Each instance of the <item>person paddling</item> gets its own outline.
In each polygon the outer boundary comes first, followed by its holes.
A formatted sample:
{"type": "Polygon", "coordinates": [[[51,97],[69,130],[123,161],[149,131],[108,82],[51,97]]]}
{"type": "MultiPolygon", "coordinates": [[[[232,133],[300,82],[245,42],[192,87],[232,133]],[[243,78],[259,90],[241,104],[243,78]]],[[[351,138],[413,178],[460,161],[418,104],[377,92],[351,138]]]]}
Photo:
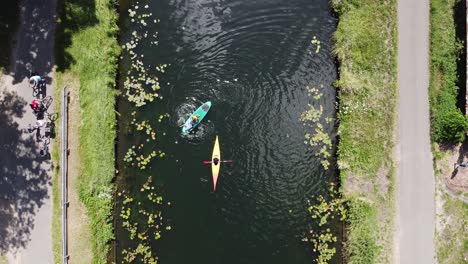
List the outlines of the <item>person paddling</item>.
{"type": "Polygon", "coordinates": [[[196,124],[197,122],[198,124],[199,119],[199,115],[198,114],[193,116],[192,117],[192,125],[196,124]]]}
{"type": "Polygon", "coordinates": [[[215,157],[213,160],[214,165],[218,165],[219,161],[218,157],[215,157]]]}

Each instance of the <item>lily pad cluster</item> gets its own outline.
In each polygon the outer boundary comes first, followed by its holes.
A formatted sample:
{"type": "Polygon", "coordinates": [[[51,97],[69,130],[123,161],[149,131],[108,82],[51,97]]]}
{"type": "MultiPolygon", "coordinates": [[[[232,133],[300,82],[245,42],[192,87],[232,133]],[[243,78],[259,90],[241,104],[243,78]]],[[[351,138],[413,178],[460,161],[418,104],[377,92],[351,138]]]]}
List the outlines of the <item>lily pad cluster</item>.
{"type": "Polygon", "coordinates": [[[133,102],[135,106],[140,107],[145,105],[149,102],[153,102],[157,98],[162,98],[159,93],[160,87],[159,80],[156,74],[159,73],[164,73],[165,69],[168,65],[164,64],[155,66],[156,67],[149,66],[144,63],[144,55],[137,52],[139,45],[150,37],[150,43],[153,45],[157,45],[157,33],[153,34],[150,36],[146,28],[150,22],[155,23],[159,23],[159,19],[152,19],[153,14],[146,10],[150,7],[146,5],[141,9],[137,1],[132,8],[128,10],[132,27],[136,29],[136,30],[132,32],[130,40],[122,46],[123,51],[128,53],[130,60],[130,67],[127,72],[127,76],[124,83],[125,95],[129,102],[133,102]]]}
{"type": "Polygon", "coordinates": [[[343,221],[346,219],[347,213],[345,202],[340,195],[333,184],[331,184],[329,191],[330,196],[326,198],[320,195],[316,198],[316,202],[312,203],[308,199],[308,211],[310,214],[313,221],[313,225],[318,227],[318,231],[310,230],[303,239],[302,241],[312,243],[312,251],[318,255],[318,258],[314,261],[319,264],[324,264],[328,263],[336,253],[336,249],[334,245],[337,241],[337,235],[332,232],[331,228],[333,225],[332,221],[336,220],[343,221]]]}
{"type": "Polygon", "coordinates": [[[163,212],[170,203],[165,203],[160,192],[156,191],[155,185],[152,177],[141,173],[151,167],[151,162],[157,158],[164,158],[166,153],[153,147],[158,136],[158,124],[170,115],[164,114],[148,118],[142,118],[137,113],[139,107],[149,104],[157,99],[162,99],[159,93],[161,89],[157,75],[163,73],[167,65],[150,66],[145,64],[145,55],[138,52],[143,45],[157,45],[157,33],[149,34],[146,28],[149,23],[158,23],[159,20],[152,18],[148,5],[140,6],[138,1],[128,10],[131,24],[130,28],[134,29],[128,42],[123,45],[123,49],[130,61],[129,69],[126,73],[123,96],[132,104],[131,108],[137,110],[132,112],[130,124],[126,129],[129,135],[134,135],[133,144],[127,151],[124,157],[124,161],[129,168],[130,172],[136,169],[143,171],[136,173],[141,181],[141,177],[147,177],[146,182],[139,188],[130,187],[128,191],[122,191],[118,194],[122,203],[120,214],[123,229],[127,231],[129,243],[125,243],[122,253],[122,263],[138,263],[153,264],[158,263],[157,252],[154,247],[155,242],[161,238],[163,232],[172,229],[163,218],[163,212]],[[146,143],[151,141],[151,145],[146,143]]]}
{"type": "Polygon", "coordinates": [[[169,202],[165,203],[162,196],[157,193],[153,184],[151,175],[141,187],[137,202],[125,192],[117,193],[123,200],[120,216],[122,220],[122,226],[128,233],[131,241],[130,246],[122,251],[123,259],[122,263],[137,263],[154,264],[158,263],[158,259],[151,245],[161,238],[163,232],[171,230],[171,226],[167,224],[163,216],[163,211],[166,206],[170,206],[169,202]]]}
{"type": "Polygon", "coordinates": [[[165,157],[165,153],[160,150],[154,150],[152,151],[148,154],[138,154],[143,151],[144,145],[145,144],[141,144],[137,146],[134,145],[130,148],[128,149],[126,154],[124,158],[124,161],[128,163],[132,166],[135,166],[141,170],[145,170],[149,164],[154,158],[158,157],[162,158],[165,157]]]}
{"type": "Polygon", "coordinates": [[[143,121],[135,123],[136,129],[138,131],[145,131],[146,134],[150,136],[152,140],[156,140],[156,133],[152,127],[149,121],[145,120],[143,120],[143,121]]]}
{"type": "MultiPolygon", "coordinates": [[[[323,110],[323,106],[316,107],[312,104],[308,104],[308,109],[301,114],[300,120],[302,121],[303,125],[311,129],[311,132],[305,134],[305,139],[304,143],[313,147],[319,147],[320,149],[314,154],[321,159],[321,163],[324,168],[328,170],[329,163],[329,159],[331,155],[332,142],[329,134],[325,132],[324,127],[322,123],[323,110]]],[[[320,99],[324,95],[316,88],[307,86],[308,96],[316,100],[320,99]]],[[[327,117],[323,120],[327,123],[332,122],[332,119],[327,117]]]]}
{"type": "Polygon", "coordinates": [[[315,53],[319,53],[321,48],[321,41],[316,38],[318,37],[314,36],[313,37],[312,41],[311,39],[311,44],[315,45],[315,53]]]}

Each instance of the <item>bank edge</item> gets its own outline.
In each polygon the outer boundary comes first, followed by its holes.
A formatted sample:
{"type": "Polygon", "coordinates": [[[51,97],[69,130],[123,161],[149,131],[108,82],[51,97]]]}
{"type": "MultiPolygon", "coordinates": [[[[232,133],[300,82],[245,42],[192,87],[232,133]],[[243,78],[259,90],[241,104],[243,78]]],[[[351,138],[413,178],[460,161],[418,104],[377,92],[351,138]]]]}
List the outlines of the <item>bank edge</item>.
{"type": "Polygon", "coordinates": [[[344,261],[351,263],[391,263],[393,255],[393,236],[395,212],[395,175],[396,171],[395,152],[398,90],[397,89],[397,0],[386,1],[368,0],[357,1],[347,0],[331,0],[332,6],[339,17],[338,27],[334,35],[335,43],[334,52],[339,62],[339,80],[337,81],[339,106],[338,113],[339,123],[338,164],[340,172],[341,188],[342,195],[348,202],[348,218],[346,224],[344,242],[344,261]]]}
{"type": "MultiPolygon", "coordinates": [[[[110,242],[114,237],[112,219],[113,200],[112,202],[113,188],[112,181],[115,175],[116,112],[115,107],[117,90],[115,88],[118,59],[120,49],[117,40],[118,34],[116,1],[110,0],[83,1],[77,0],[58,0],[58,10],[56,48],[56,67],[57,89],[67,85],[66,80],[79,85],[79,107],[81,121],[79,128],[79,154],[81,162],[78,190],[71,190],[79,193],[80,201],[84,204],[90,225],[92,252],[93,252],[92,263],[107,263],[110,246],[110,242]]],[[[54,202],[54,217],[53,230],[59,232],[57,227],[60,223],[60,211],[56,207],[61,205],[54,202]]],[[[61,263],[60,251],[58,239],[54,235],[54,263],[61,263]]],[[[54,188],[54,201],[59,200],[56,196],[60,193],[57,175],[55,175],[54,188]]],[[[75,257],[79,258],[79,252],[74,252],[75,257]]],[[[58,157],[53,157],[56,163],[58,157]]]]}

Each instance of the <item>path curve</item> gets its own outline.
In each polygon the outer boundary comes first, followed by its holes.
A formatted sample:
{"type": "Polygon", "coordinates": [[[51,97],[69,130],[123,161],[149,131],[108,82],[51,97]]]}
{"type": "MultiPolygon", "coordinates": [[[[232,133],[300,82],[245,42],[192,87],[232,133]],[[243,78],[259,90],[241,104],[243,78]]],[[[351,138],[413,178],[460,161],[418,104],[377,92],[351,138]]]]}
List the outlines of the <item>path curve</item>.
{"type": "MultiPolygon", "coordinates": [[[[42,76],[47,76],[47,95],[53,95],[52,78],[54,59],[56,0],[22,0],[20,3],[21,23],[16,34],[11,66],[6,74],[1,78],[0,87],[0,118],[0,130],[1,134],[0,145],[0,218],[0,250],[7,253],[9,263],[53,263],[52,244],[52,208],[51,177],[52,173],[50,157],[44,157],[39,154],[39,145],[34,134],[25,133],[21,131],[30,124],[34,124],[36,120],[28,105],[33,98],[31,89],[28,83],[30,68],[42,76]]],[[[50,106],[51,112],[54,106],[50,106]]]]}
{"type": "Polygon", "coordinates": [[[399,107],[400,147],[400,157],[398,181],[398,232],[397,241],[398,247],[395,262],[404,264],[425,263],[435,263],[434,235],[435,229],[435,190],[432,157],[430,145],[429,100],[428,96],[429,78],[428,56],[429,52],[429,0],[398,0],[398,29],[399,33],[398,62],[398,79],[400,103],[399,107]]]}

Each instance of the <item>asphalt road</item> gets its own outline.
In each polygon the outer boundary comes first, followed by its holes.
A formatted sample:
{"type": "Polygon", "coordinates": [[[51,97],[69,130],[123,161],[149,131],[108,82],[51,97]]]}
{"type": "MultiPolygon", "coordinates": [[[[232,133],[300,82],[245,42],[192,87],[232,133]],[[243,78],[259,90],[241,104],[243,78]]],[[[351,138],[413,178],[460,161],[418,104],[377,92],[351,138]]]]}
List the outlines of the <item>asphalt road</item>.
{"type": "Polygon", "coordinates": [[[398,195],[398,231],[396,263],[411,264],[419,263],[424,264],[434,263],[435,252],[434,247],[435,217],[434,176],[431,150],[430,146],[429,105],[428,91],[429,77],[428,58],[429,50],[429,0],[399,0],[398,7],[399,52],[398,57],[398,80],[400,101],[399,112],[400,140],[399,146],[400,152],[398,195]]]}
{"type": "MultiPolygon", "coordinates": [[[[52,236],[51,225],[52,221],[51,190],[51,165],[50,156],[43,156],[39,154],[40,144],[37,140],[35,133],[23,133],[22,130],[30,124],[34,124],[36,119],[28,105],[33,97],[28,81],[31,69],[43,76],[47,76],[47,89],[43,95],[52,95],[52,73],[54,62],[54,40],[56,0],[22,0],[21,5],[21,24],[16,36],[16,43],[12,52],[12,64],[6,75],[2,76],[0,87],[0,250],[6,253],[9,263],[28,263],[47,264],[53,263],[52,248],[52,236]]],[[[50,111],[54,111],[52,105],[50,111]]]]}

